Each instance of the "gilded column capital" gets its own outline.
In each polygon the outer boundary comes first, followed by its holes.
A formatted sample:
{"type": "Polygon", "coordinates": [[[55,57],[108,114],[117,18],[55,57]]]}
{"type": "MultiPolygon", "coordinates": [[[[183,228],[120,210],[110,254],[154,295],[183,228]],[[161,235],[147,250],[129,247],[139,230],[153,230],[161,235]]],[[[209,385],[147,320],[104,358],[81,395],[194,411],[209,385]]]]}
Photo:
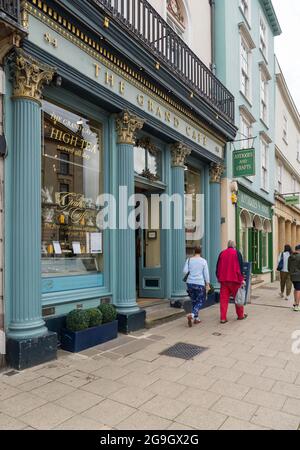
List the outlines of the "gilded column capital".
{"type": "Polygon", "coordinates": [[[15,51],[14,57],[11,65],[11,69],[14,82],[13,97],[16,98],[23,98],[37,101],[39,102],[42,97],[43,86],[50,83],[54,75],[55,71],[47,65],[41,63],[25,53],[22,49],[15,51]]]}
{"type": "Polygon", "coordinates": [[[171,146],[172,166],[173,167],[180,167],[184,168],[185,166],[186,159],[191,153],[191,149],[190,149],[185,145],[181,143],[175,143],[175,144],[171,146]]]}
{"type": "Polygon", "coordinates": [[[210,182],[213,183],[221,183],[221,178],[225,171],[225,168],[223,164],[213,163],[210,166],[210,182]]]}
{"type": "Polygon", "coordinates": [[[116,119],[116,129],[118,137],[117,144],[126,144],[135,145],[135,134],[138,130],[143,129],[144,121],[136,116],[133,115],[127,111],[123,111],[116,119]]]}

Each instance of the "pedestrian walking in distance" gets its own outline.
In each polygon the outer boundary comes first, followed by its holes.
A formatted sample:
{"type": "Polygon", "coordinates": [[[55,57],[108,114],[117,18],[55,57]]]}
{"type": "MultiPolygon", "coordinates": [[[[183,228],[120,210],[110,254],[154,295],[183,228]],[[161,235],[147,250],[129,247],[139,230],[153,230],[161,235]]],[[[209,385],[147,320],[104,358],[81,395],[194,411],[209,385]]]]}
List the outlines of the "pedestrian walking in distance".
{"type": "Polygon", "coordinates": [[[292,253],[292,249],[290,245],[285,245],[283,252],[281,252],[278,258],[278,265],[277,269],[280,273],[280,289],[281,287],[280,295],[283,299],[285,290],[286,290],[285,300],[289,300],[292,289],[292,283],[290,275],[288,268],[288,261],[292,253]]]}
{"type": "Polygon", "coordinates": [[[295,301],[294,306],[294,311],[299,312],[300,310],[299,303],[300,305],[300,245],[298,245],[297,247],[296,245],[295,253],[294,253],[289,257],[288,262],[288,270],[290,274],[291,279],[295,289],[294,294],[295,301]]]}
{"type": "Polygon", "coordinates": [[[199,312],[203,305],[206,299],[207,292],[210,287],[210,279],[208,265],[206,260],[201,256],[202,250],[200,247],[196,247],[194,252],[194,256],[188,259],[185,264],[184,268],[185,280],[187,283],[187,292],[191,299],[192,303],[192,313],[187,315],[187,318],[189,327],[192,327],[193,323],[196,325],[201,323],[199,316],[199,312]]]}
{"type": "MultiPolygon", "coordinates": [[[[243,267],[243,259],[241,253],[236,250],[236,246],[233,241],[229,241],[228,248],[220,253],[216,270],[216,276],[221,286],[220,297],[220,301],[221,323],[223,324],[227,323],[227,314],[230,297],[235,298],[239,289],[244,284],[243,267]]],[[[244,307],[236,305],[236,311],[239,321],[248,317],[244,312],[244,307]]]]}

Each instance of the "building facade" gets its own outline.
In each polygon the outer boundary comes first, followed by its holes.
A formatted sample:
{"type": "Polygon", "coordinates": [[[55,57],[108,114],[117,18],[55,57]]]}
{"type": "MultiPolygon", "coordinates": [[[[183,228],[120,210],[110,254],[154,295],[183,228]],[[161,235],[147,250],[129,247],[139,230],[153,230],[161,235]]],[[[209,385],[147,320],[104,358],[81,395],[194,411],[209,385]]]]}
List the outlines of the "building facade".
{"type": "Polygon", "coordinates": [[[276,59],[276,138],[275,142],[276,146],[276,173],[274,226],[276,238],[274,244],[274,267],[277,267],[278,260],[278,256],[286,244],[290,245],[294,248],[300,241],[300,207],[299,203],[300,183],[300,116],[289,90],[279,64],[276,59]]]}
{"type": "Polygon", "coordinates": [[[182,269],[186,256],[196,244],[201,244],[213,272],[221,245],[221,176],[223,172],[225,144],[235,138],[234,111],[234,97],[197,56],[174,29],[175,24],[183,29],[184,2],[166,2],[173,23],[169,25],[146,0],[131,0],[127,3],[102,0],[45,1],[31,0],[24,3],[22,15],[28,34],[21,46],[6,58],[5,132],[10,150],[5,161],[6,238],[5,243],[5,301],[7,313],[5,319],[9,363],[15,367],[22,368],[55,358],[58,334],[69,311],[78,308],[89,308],[111,300],[117,307],[120,330],[127,332],[143,328],[145,323],[145,312],[138,307],[137,298],[160,298],[174,301],[187,296],[182,278],[182,269]],[[172,201],[167,209],[162,200],[175,197],[184,205],[185,194],[190,194],[191,203],[177,210],[172,201]],[[153,220],[150,226],[135,225],[145,214],[153,220]],[[127,226],[133,215],[135,227],[127,226]],[[162,227],[163,218],[170,224],[162,227]]]}
{"type": "Polygon", "coordinates": [[[275,80],[274,53],[274,37],[282,33],[271,1],[263,0],[234,0],[230,2],[215,0],[215,24],[216,74],[234,94],[236,101],[235,112],[237,125],[239,129],[235,144],[227,145],[226,173],[222,181],[222,245],[225,246],[228,239],[235,240],[246,261],[252,262],[253,274],[258,275],[258,281],[271,281],[273,270],[273,218],[274,196],[275,148],[275,80]],[[241,155],[233,152],[242,150],[241,155]]]}
{"type": "Polygon", "coordinates": [[[4,313],[5,315],[4,292],[4,282],[3,278],[4,270],[4,212],[5,208],[4,203],[4,159],[8,151],[4,129],[5,123],[4,104],[4,100],[6,92],[6,87],[4,65],[4,59],[11,49],[19,46],[21,39],[26,35],[21,26],[20,5],[20,1],[13,1],[9,2],[1,0],[0,3],[0,369],[5,363],[4,313]]]}

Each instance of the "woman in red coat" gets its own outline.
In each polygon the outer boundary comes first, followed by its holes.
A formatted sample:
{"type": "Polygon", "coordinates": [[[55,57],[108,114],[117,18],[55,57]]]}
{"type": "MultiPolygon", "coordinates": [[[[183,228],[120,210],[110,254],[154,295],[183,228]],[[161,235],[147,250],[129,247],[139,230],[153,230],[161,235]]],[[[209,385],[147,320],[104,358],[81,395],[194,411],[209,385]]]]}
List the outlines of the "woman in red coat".
{"type": "MultiPolygon", "coordinates": [[[[235,298],[238,291],[244,282],[243,271],[243,259],[241,253],[236,250],[234,241],[229,241],[227,249],[221,252],[218,260],[216,273],[218,281],[221,285],[220,298],[221,322],[222,324],[227,323],[227,314],[230,296],[231,297],[235,298]]],[[[244,307],[238,306],[236,304],[236,312],[239,320],[244,320],[247,316],[244,312],[244,307]]]]}

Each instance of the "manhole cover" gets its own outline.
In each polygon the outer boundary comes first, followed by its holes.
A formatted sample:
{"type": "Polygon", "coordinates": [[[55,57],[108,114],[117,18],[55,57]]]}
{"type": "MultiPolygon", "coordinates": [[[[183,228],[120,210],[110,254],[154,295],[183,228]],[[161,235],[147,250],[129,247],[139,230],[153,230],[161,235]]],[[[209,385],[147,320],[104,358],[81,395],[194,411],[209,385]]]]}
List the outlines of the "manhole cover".
{"type": "Polygon", "coordinates": [[[207,348],[184,343],[178,343],[173,346],[167,349],[160,353],[160,355],[161,355],[178,358],[186,360],[189,360],[203,352],[209,349],[207,348]]]}
{"type": "Polygon", "coordinates": [[[14,371],[10,371],[4,374],[4,376],[6,376],[10,377],[18,374],[20,372],[16,371],[12,370],[14,371]]]}

